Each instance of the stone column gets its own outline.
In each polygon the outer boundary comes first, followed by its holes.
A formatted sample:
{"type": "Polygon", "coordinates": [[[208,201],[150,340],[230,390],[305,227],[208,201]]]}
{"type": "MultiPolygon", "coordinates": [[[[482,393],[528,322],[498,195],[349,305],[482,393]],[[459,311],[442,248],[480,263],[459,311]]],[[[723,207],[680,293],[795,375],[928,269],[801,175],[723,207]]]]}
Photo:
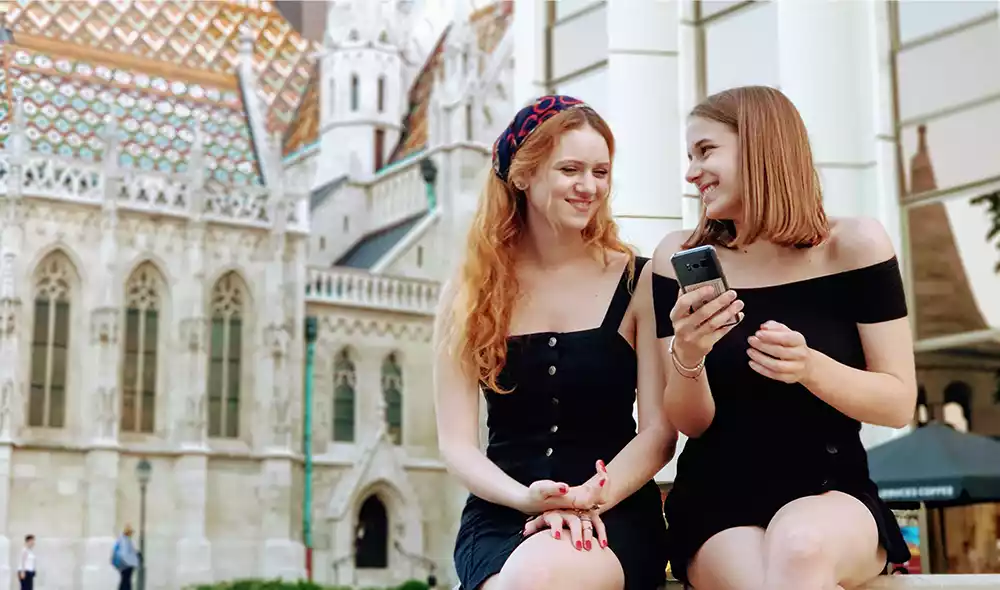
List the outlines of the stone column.
{"type": "Polygon", "coordinates": [[[11,488],[11,464],[13,445],[24,419],[25,400],[22,393],[27,390],[19,371],[23,364],[19,352],[21,348],[21,336],[26,330],[17,280],[21,275],[19,258],[23,243],[23,212],[20,204],[25,145],[22,102],[18,99],[14,105],[7,145],[10,169],[7,179],[7,197],[0,206],[0,590],[9,590],[14,576],[12,570],[17,568],[11,562],[11,542],[7,536],[9,507],[11,488]]]}
{"type": "Polygon", "coordinates": [[[703,62],[699,53],[699,38],[704,34],[695,23],[695,0],[678,0],[679,22],[678,92],[679,100],[678,118],[679,181],[678,194],[682,196],[681,202],[682,224],[684,228],[695,228],[701,216],[701,203],[700,196],[696,188],[684,179],[689,164],[686,156],[687,150],[686,127],[688,115],[704,97],[704,79],[703,62]]]}
{"type": "MultiPolygon", "coordinates": [[[[550,3],[533,0],[516,0],[513,12],[513,28],[514,42],[513,47],[515,70],[513,96],[514,111],[518,110],[532,99],[545,93],[546,85],[546,70],[545,65],[548,58],[545,42],[546,16],[550,3]]],[[[503,116],[510,119],[514,112],[503,116]]]]}
{"type": "Polygon", "coordinates": [[[873,43],[872,2],[778,2],[777,7],[779,46],[779,72],[781,89],[796,105],[809,132],[814,158],[822,180],[826,210],[829,216],[854,216],[871,213],[867,204],[877,202],[879,192],[876,181],[876,153],[872,140],[875,136],[873,105],[875,101],[874,87],[876,60],[873,43]],[[845,43],[846,39],[856,39],[856,43],[845,43]]]}
{"type": "Polygon", "coordinates": [[[120,343],[120,294],[123,289],[117,267],[118,242],[117,194],[122,178],[118,163],[119,141],[116,120],[111,119],[104,132],[105,151],[103,170],[105,190],[102,208],[99,282],[101,290],[95,298],[99,305],[91,313],[91,352],[96,356],[91,374],[93,380],[89,401],[81,406],[81,414],[85,421],[80,430],[90,446],[86,456],[86,490],[82,580],[83,590],[97,590],[115,584],[116,575],[108,564],[116,537],[117,487],[119,472],[118,440],[120,407],[119,385],[120,343]]]}
{"type": "Polygon", "coordinates": [[[678,134],[680,130],[678,83],[678,6],[676,2],[642,0],[638,2],[607,2],[608,52],[608,120],[616,135],[617,149],[615,165],[613,208],[624,239],[639,248],[641,254],[649,256],[666,232],[680,228],[682,221],[679,168],[678,134]],[[642,97],[642,103],[657,108],[639,108],[635,97],[642,97]]]}
{"type": "Polygon", "coordinates": [[[186,233],[188,298],[181,298],[176,308],[180,321],[178,355],[187,368],[187,379],[177,379],[170,412],[175,417],[172,437],[182,452],[173,465],[173,491],[177,504],[177,533],[174,564],[175,584],[179,587],[213,581],[211,544],[206,535],[207,506],[207,406],[205,395],[210,332],[205,300],[206,284],[204,257],[205,223],[203,219],[204,205],[204,163],[202,155],[202,132],[197,128],[189,160],[191,183],[191,214],[186,233]]]}

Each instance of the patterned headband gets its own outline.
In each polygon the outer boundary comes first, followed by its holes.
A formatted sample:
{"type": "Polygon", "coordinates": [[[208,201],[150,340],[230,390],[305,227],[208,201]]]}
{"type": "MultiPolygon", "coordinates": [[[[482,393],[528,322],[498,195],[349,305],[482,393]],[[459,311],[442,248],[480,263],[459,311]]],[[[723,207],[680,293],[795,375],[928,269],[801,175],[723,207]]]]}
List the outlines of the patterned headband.
{"type": "Polygon", "coordinates": [[[563,95],[547,95],[539,98],[519,111],[509,125],[500,135],[493,146],[493,170],[500,180],[507,182],[510,165],[516,152],[535,129],[545,121],[558,113],[572,108],[588,106],[578,99],[563,95]]]}

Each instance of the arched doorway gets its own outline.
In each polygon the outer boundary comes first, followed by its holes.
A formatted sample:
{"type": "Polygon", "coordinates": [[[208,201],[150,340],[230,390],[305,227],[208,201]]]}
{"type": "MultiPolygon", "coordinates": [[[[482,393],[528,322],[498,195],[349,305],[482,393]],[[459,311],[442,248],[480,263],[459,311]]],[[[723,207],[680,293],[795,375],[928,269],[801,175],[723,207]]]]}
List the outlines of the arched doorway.
{"type": "Polygon", "coordinates": [[[389,527],[387,512],[385,506],[377,496],[373,494],[364,501],[359,510],[355,535],[355,568],[376,568],[383,569],[388,567],[388,557],[389,527]]]}

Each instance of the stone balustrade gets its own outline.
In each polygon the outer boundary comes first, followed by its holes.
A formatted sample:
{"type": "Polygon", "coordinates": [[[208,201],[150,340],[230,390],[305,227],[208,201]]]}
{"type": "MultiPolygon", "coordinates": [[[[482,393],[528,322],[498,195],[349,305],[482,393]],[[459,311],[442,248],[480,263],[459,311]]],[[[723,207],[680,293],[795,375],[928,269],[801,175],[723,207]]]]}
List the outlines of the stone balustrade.
{"type": "Polygon", "coordinates": [[[327,269],[314,269],[309,269],[306,290],[306,297],[308,302],[333,304],[361,308],[428,315],[434,314],[440,293],[440,285],[435,282],[404,278],[371,275],[365,272],[339,268],[327,269]]]}
{"type": "Polygon", "coordinates": [[[380,172],[373,179],[368,192],[366,205],[369,217],[380,226],[387,227],[428,209],[426,184],[421,171],[421,164],[424,154],[419,154],[396,164],[380,172]]]}

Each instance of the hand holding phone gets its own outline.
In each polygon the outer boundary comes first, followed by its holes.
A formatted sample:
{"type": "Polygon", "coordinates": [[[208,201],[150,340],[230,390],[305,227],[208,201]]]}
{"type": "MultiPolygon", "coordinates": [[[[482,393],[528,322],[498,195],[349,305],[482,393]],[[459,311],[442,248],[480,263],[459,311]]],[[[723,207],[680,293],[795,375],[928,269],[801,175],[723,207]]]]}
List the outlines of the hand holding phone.
{"type": "Polygon", "coordinates": [[[677,252],[670,258],[683,294],[678,299],[670,315],[675,333],[673,347],[681,361],[692,361],[696,363],[707,355],[716,342],[742,321],[744,304],[729,287],[714,247],[707,245],[677,252]]]}

